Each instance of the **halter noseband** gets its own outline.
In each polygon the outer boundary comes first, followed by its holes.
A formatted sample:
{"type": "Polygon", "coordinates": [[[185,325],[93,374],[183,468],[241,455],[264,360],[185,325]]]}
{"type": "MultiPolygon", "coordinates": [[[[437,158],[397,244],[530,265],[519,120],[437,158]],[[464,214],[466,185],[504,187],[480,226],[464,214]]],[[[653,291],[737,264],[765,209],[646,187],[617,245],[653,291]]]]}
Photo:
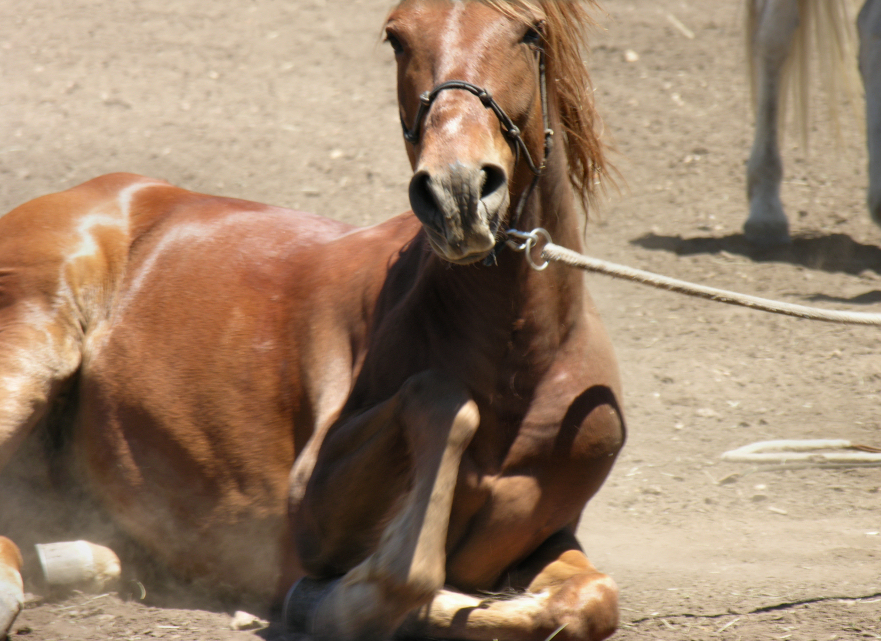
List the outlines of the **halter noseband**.
{"type": "MultiPolygon", "coordinates": [[[[491,109],[503,127],[504,135],[514,144],[516,152],[516,163],[519,163],[521,153],[534,176],[529,186],[520,194],[514,216],[509,223],[512,228],[516,226],[527,202],[545,169],[552,146],[554,131],[550,128],[547,101],[546,62],[544,48],[538,48],[539,83],[544,135],[544,146],[543,157],[540,164],[536,165],[523,138],[520,130],[513,121],[486,89],[465,81],[457,80],[446,81],[421,94],[419,105],[412,128],[408,128],[401,112],[400,116],[404,139],[409,143],[414,145],[419,141],[422,122],[437,96],[444,90],[454,89],[467,91],[476,96],[487,109],[491,109]]],[[[506,240],[500,240],[492,252],[485,260],[485,264],[493,264],[498,254],[504,246],[506,240]]]]}

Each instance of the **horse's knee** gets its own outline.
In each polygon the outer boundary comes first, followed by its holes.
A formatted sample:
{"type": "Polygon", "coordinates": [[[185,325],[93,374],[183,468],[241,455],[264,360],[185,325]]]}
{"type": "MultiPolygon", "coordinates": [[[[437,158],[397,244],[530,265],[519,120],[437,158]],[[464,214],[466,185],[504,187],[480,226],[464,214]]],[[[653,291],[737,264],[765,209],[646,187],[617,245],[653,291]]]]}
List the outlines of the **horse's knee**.
{"type": "Polygon", "coordinates": [[[404,411],[417,411],[427,405],[441,401],[448,406],[462,406],[470,400],[470,395],[466,386],[456,379],[434,370],[426,370],[408,378],[402,386],[399,393],[404,411]]]}
{"type": "Polygon", "coordinates": [[[400,417],[404,425],[406,435],[418,451],[426,440],[446,435],[446,444],[463,449],[470,441],[477,429],[479,422],[479,412],[466,386],[456,379],[432,370],[427,370],[411,377],[405,382],[399,393],[401,402],[400,417]],[[448,428],[448,432],[440,431],[441,427],[448,428]]]}

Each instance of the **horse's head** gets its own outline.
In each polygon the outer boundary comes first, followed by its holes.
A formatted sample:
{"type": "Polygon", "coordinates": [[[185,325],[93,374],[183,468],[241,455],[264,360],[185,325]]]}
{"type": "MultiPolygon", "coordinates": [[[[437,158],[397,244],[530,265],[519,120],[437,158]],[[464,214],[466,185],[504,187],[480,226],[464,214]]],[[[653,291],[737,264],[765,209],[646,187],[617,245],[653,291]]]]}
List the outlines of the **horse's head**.
{"type": "Polygon", "coordinates": [[[540,89],[539,54],[544,28],[543,16],[527,10],[525,4],[509,11],[500,10],[489,1],[405,0],[390,14],[385,35],[395,52],[398,68],[398,97],[409,157],[414,171],[409,192],[413,211],[423,224],[432,247],[442,258],[465,265],[487,257],[495,245],[497,232],[505,224],[510,202],[526,189],[544,158],[544,131],[540,89]]]}

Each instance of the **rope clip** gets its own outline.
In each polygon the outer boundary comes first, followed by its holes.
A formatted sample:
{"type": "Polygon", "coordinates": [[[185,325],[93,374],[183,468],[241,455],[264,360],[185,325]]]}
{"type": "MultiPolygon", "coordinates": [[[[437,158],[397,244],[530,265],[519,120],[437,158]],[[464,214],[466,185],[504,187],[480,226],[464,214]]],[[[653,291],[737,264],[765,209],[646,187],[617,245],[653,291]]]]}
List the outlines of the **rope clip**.
{"type": "Polygon", "coordinates": [[[548,262],[542,252],[541,257],[545,261],[541,264],[536,264],[531,251],[539,244],[540,236],[544,238],[544,245],[548,244],[552,242],[550,235],[545,229],[540,227],[534,229],[530,232],[525,232],[514,229],[507,230],[506,234],[509,238],[506,243],[508,247],[518,252],[524,252],[528,263],[535,271],[542,271],[548,267],[548,262]],[[519,243],[511,238],[523,241],[519,243]]]}

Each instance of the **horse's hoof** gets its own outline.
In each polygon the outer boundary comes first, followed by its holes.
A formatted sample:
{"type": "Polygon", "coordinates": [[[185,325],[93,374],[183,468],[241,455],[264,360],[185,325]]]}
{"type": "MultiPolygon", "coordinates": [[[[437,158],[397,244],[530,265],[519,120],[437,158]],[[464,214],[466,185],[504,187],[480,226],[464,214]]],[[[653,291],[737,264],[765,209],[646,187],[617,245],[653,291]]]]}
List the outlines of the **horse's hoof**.
{"type": "Polygon", "coordinates": [[[789,224],[787,217],[778,193],[768,193],[764,190],[758,190],[757,193],[751,193],[749,200],[749,214],[743,227],[746,240],[751,244],[761,247],[773,247],[790,243],[789,224]]]}
{"type": "Polygon", "coordinates": [[[93,591],[102,591],[119,579],[121,572],[120,562],[115,553],[108,548],[83,541],[75,541],[35,545],[46,583],[51,587],[87,589],[93,591]]]}
{"type": "Polygon", "coordinates": [[[304,577],[295,583],[288,592],[284,601],[282,615],[282,621],[285,627],[290,631],[311,634],[313,627],[313,617],[319,605],[323,599],[331,590],[334,583],[339,579],[315,579],[304,577]]]}
{"type": "Polygon", "coordinates": [[[764,248],[767,248],[790,244],[791,240],[789,233],[789,228],[788,223],[785,218],[781,221],[760,221],[747,220],[743,227],[745,238],[750,244],[764,248]]]}

